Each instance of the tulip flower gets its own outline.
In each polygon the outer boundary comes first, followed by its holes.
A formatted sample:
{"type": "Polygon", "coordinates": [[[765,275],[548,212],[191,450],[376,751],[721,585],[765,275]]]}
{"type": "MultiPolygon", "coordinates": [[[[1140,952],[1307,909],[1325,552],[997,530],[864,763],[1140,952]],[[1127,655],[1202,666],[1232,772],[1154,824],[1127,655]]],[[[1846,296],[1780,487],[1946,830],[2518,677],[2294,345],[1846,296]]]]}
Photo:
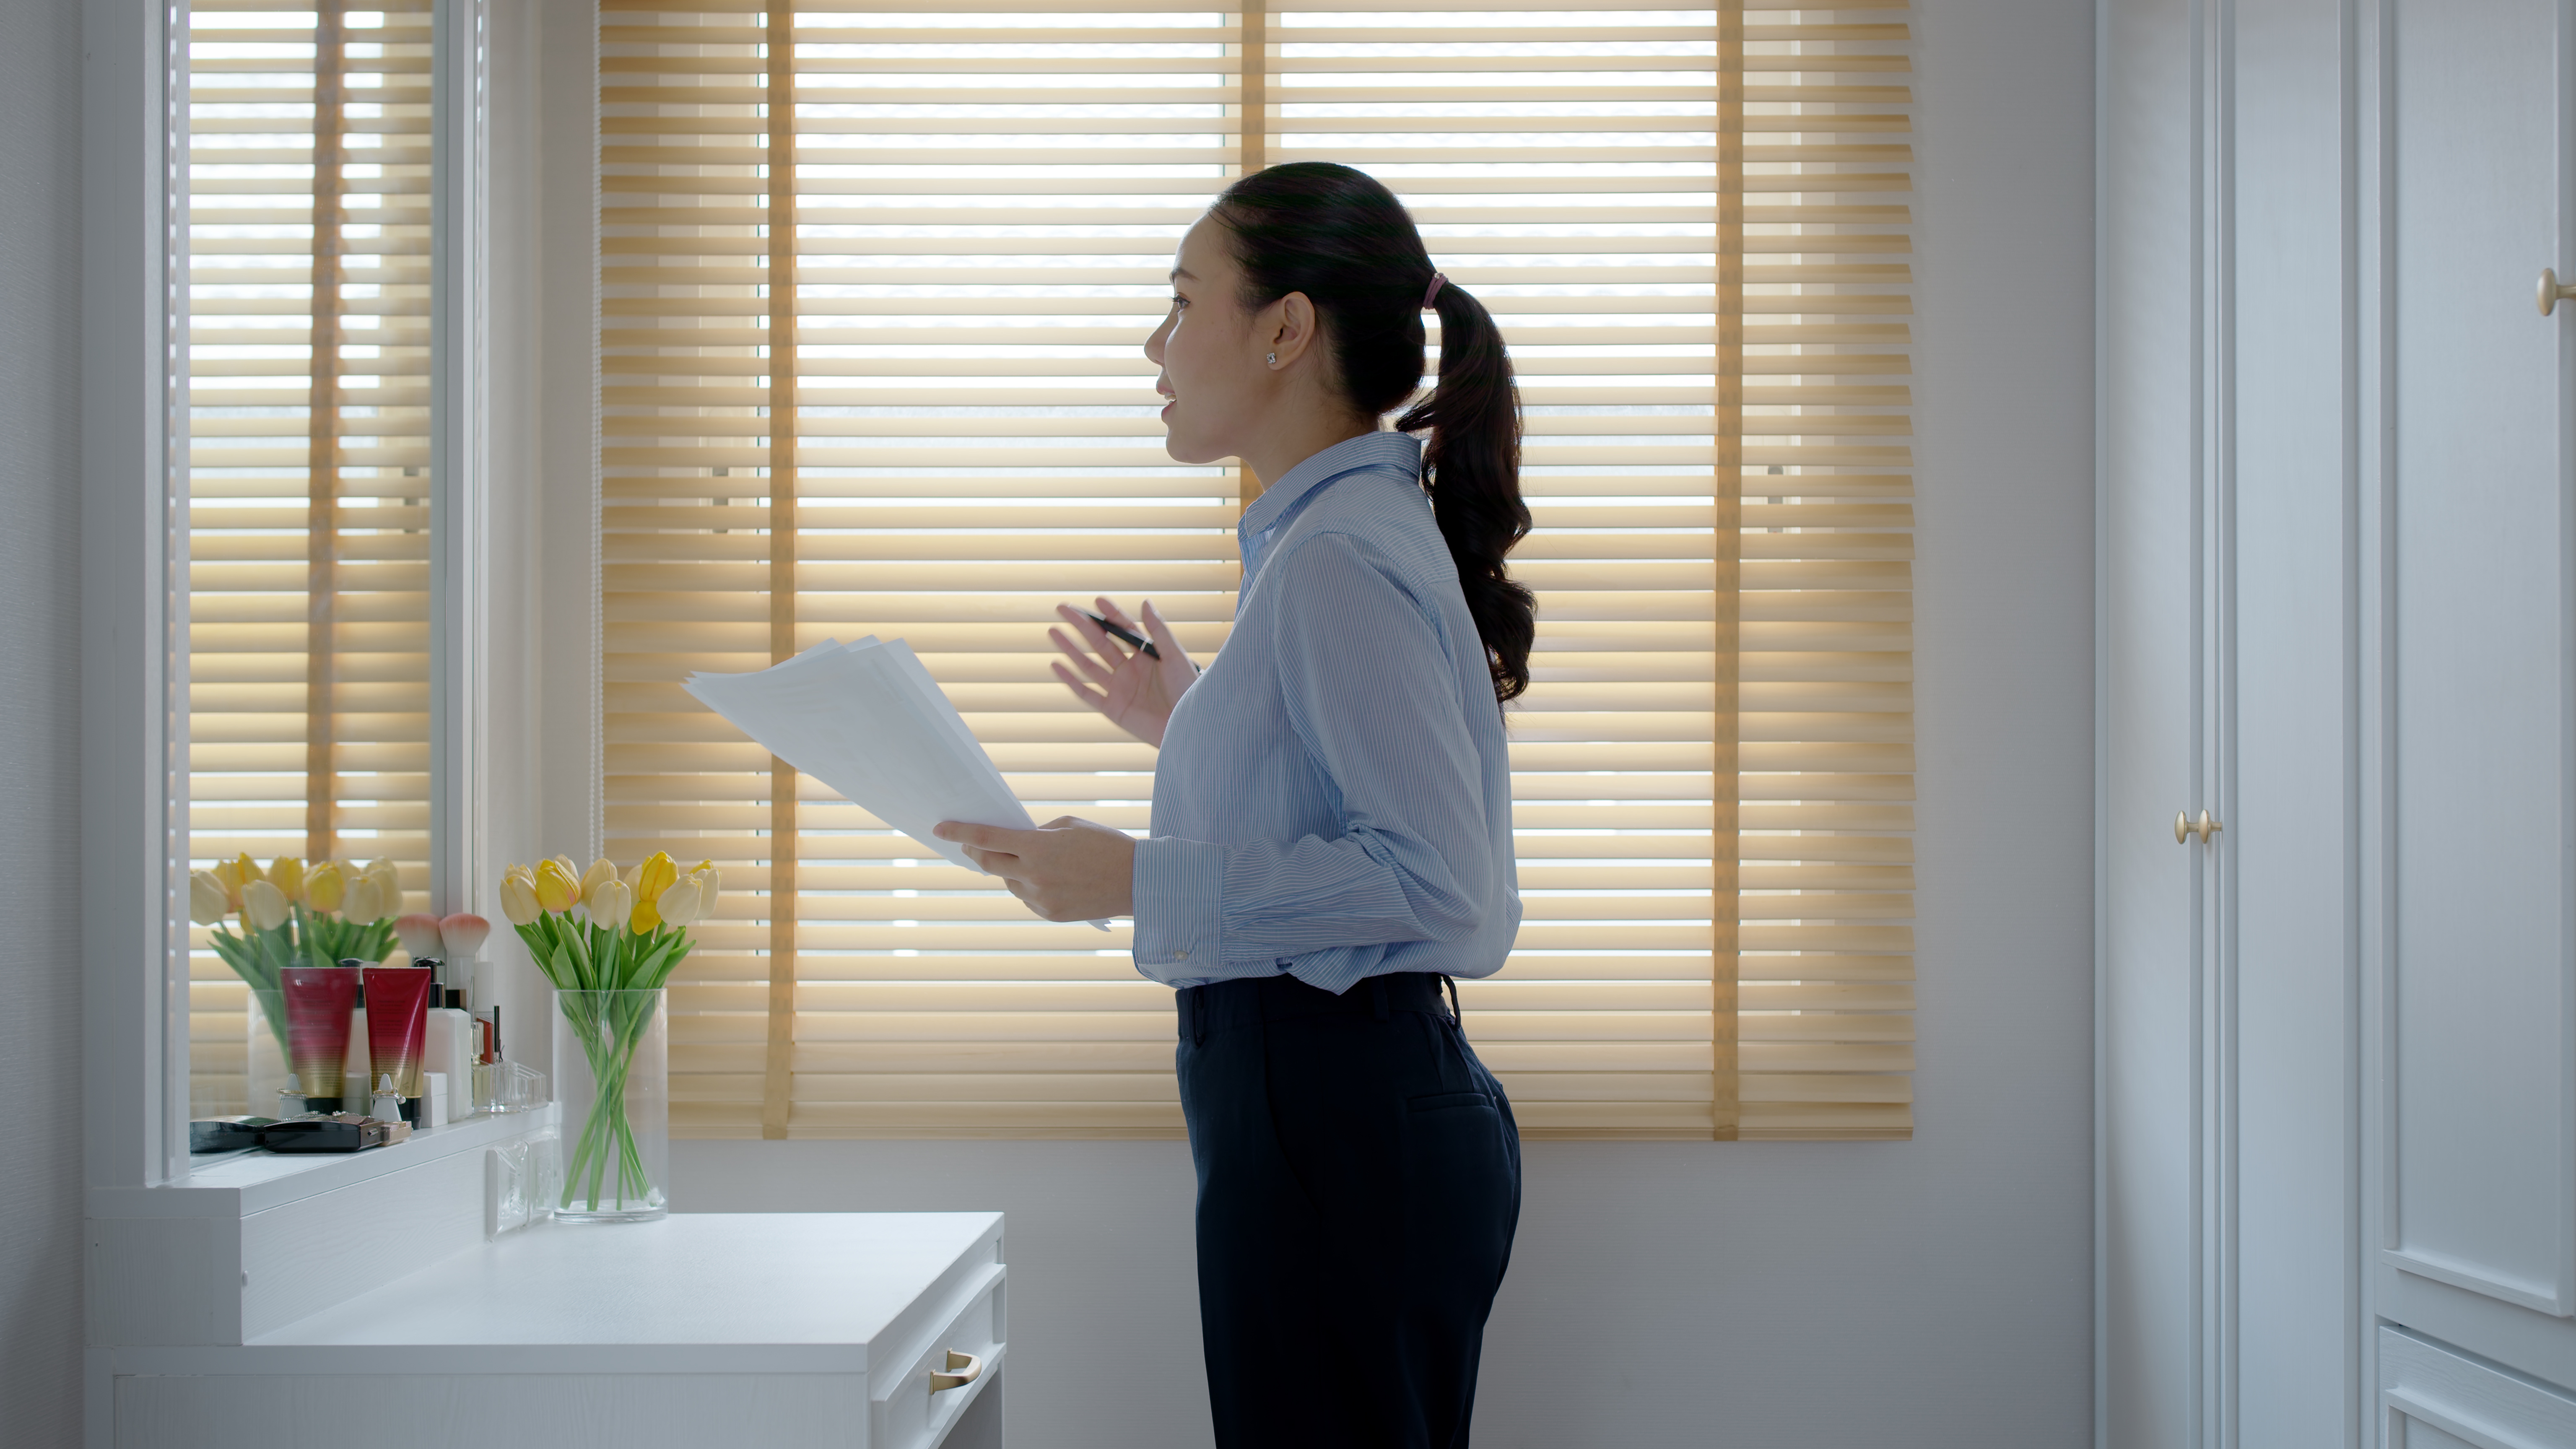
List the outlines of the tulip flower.
{"type": "Polygon", "coordinates": [[[345,919],[354,923],[371,922],[380,919],[386,914],[381,897],[378,880],[362,873],[346,884],[343,891],[342,909],[345,919]]]}
{"type": "Polygon", "coordinates": [[[639,934],[650,933],[664,922],[658,910],[658,899],[677,881],[677,867],[666,852],[657,852],[638,865],[632,887],[634,904],[630,927],[639,934]]]}
{"type": "Polygon", "coordinates": [[[374,919],[396,914],[401,908],[402,892],[397,866],[389,859],[379,859],[370,862],[363,868],[362,875],[376,882],[379,909],[374,919]]]}
{"type": "MultiPolygon", "coordinates": [[[[562,856],[506,867],[500,881],[502,911],[528,947],[532,961],[559,992],[657,990],[695,946],[684,927],[713,912],[718,882],[711,861],[683,874],[667,853],[658,853],[621,875],[612,861],[600,860],[576,876],[569,859],[562,856]],[[668,901],[670,914],[658,911],[639,886],[668,901]]],[[[450,917],[444,945],[454,959],[477,947],[488,925],[475,918],[470,942],[461,942],[455,931],[466,918],[450,917]]]]}
{"type": "Polygon", "coordinates": [[[582,869],[568,856],[560,855],[551,859],[563,871],[567,878],[578,885],[583,873],[582,869]]]}
{"type": "Polygon", "coordinates": [[[303,862],[299,858],[281,856],[274,860],[266,874],[266,878],[275,885],[291,904],[303,901],[305,870],[303,862]]]}
{"type": "Polygon", "coordinates": [[[290,903],[281,889],[267,879],[247,881],[243,888],[243,914],[245,926],[254,931],[270,931],[285,923],[290,915],[290,903]]]}
{"type": "Polygon", "coordinates": [[[505,874],[499,886],[504,916],[515,926],[524,927],[536,920],[542,911],[535,887],[534,876],[523,867],[513,867],[511,873],[505,874]]]}
{"type": "Polygon", "coordinates": [[[677,881],[680,872],[667,852],[657,852],[639,864],[638,900],[651,901],[677,881]]]}
{"type": "Polygon", "coordinates": [[[698,877],[692,876],[680,880],[664,891],[651,907],[663,922],[675,927],[685,927],[698,918],[701,894],[698,877]]]}
{"type": "Polygon", "coordinates": [[[313,910],[326,913],[336,913],[343,907],[349,881],[338,862],[327,861],[314,867],[304,880],[305,903],[313,910]]]}
{"type": "Polygon", "coordinates": [[[222,862],[213,868],[213,873],[225,891],[230,910],[239,910],[241,902],[240,891],[246,880],[260,878],[260,871],[245,852],[235,860],[222,862]]]}
{"type": "Polygon", "coordinates": [[[415,913],[400,916],[395,922],[395,930],[406,952],[415,959],[434,959],[439,957],[442,949],[438,918],[427,914],[415,913]]]}
{"type": "Polygon", "coordinates": [[[574,903],[583,899],[578,876],[559,858],[541,861],[535,873],[536,896],[541,907],[549,913],[568,912],[574,903]]]}
{"type": "Polygon", "coordinates": [[[223,922],[231,909],[227,892],[219,876],[211,870],[196,870],[190,874],[190,919],[197,925],[212,926],[223,922]]]}
{"type": "Polygon", "coordinates": [[[439,931],[443,948],[449,961],[474,960],[489,933],[489,921],[478,915],[460,912],[448,915],[439,922],[439,931]]]}
{"type": "Polygon", "coordinates": [[[593,923],[611,927],[628,919],[633,904],[631,891],[622,880],[611,878],[596,885],[584,903],[593,923]]]}

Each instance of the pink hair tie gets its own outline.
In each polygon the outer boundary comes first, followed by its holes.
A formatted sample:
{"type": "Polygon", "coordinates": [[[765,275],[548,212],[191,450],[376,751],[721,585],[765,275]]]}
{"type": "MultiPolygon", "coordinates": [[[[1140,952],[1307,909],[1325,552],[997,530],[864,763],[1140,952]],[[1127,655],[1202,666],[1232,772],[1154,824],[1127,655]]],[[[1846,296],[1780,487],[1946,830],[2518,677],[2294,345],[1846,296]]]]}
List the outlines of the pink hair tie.
{"type": "Polygon", "coordinates": [[[1434,298],[1446,280],[1444,274],[1435,271],[1434,275],[1421,303],[1422,308],[1429,308],[1433,306],[1434,298]]]}

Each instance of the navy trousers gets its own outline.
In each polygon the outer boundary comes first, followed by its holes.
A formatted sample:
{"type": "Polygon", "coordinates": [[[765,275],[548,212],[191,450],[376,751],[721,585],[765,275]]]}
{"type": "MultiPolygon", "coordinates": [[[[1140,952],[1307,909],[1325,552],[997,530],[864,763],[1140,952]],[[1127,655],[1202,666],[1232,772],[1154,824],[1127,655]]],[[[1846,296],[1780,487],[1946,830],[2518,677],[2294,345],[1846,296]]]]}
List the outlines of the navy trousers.
{"type": "Polygon", "coordinates": [[[1179,994],[1178,1078],[1198,1180],[1196,1235],[1202,1334],[1219,1449],[1360,1449],[1466,1449],[1484,1327],[1509,1259],[1520,1203],[1520,1142],[1507,1098],[1469,1047],[1437,976],[1401,974],[1364,981],[1339,997],[1283,975],[1183,989],[1179,994]]]}

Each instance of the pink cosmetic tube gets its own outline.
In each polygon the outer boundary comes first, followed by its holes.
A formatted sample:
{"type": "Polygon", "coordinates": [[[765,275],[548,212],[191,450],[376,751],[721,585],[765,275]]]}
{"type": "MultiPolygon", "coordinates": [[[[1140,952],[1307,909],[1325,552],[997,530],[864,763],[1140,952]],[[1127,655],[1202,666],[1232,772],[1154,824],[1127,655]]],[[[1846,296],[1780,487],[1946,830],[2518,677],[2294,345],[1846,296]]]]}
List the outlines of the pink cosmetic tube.
{"type": "Polygon", "coordinates": [[[339,1110],[353,1006],[361,973],[340,967],[286,967],[279,973],[288,1019],[291,1067],[309,1110],[328,1113],[339,1110]]]}
{"type": "Polygon", "coordinates": [[[376,1083],[390,1074],[394,1092],[408,1103],[421,1096],[428,995],[433,973],[428,967],[397,968],[370,966],[363,968],[367,998],[370,1076],[367,1092],[372,1092],[376,1083]]]}

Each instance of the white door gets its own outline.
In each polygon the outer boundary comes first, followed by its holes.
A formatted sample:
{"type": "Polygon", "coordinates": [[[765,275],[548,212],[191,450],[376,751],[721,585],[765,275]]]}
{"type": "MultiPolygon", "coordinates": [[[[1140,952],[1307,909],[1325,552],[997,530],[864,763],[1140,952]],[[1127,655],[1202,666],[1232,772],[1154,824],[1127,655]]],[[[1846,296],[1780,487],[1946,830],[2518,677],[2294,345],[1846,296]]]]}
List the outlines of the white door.
{"type": "Polygon", "coordinates": [[[2098,1257],[2099,1417],[2116,1449],[2177,1449],[2200,1442],[2206,1284],[2196,1270],[2205,1244],[2203,1149],[2204,849],[2174,840],[2175,812],[2216,806],[2206,793],[2205,529],[2208,311],[2201,304],[2205,172],[2198,149],[2199,61],[2189,0],[2124,0],[2103,10],[2106,74],[2116,77],[2101,127],[2100,418],[2099,738],[2105,755],[2098,825],[2101,868],[2098,1257]]]}
{"type": "Polygon", "coordinates": [[[2576,305],[2539,315],[2534,284],[2543,267],[2574,273],[2576,6],[2567,0],[2394,0],[2381,10],[2371,59],[2386,88],[2371,218],[2385,251],[2374,335],[2379,414],[2366,514],[2365,668],[2372,746],[2362,794],[2372,827],[2364,866],[2375,1032],[2366,1124],[2372,1270],[2379,1317],[2546,1381],[2576,1386],[2576,945],[2576,404],[2576,305]]]}

